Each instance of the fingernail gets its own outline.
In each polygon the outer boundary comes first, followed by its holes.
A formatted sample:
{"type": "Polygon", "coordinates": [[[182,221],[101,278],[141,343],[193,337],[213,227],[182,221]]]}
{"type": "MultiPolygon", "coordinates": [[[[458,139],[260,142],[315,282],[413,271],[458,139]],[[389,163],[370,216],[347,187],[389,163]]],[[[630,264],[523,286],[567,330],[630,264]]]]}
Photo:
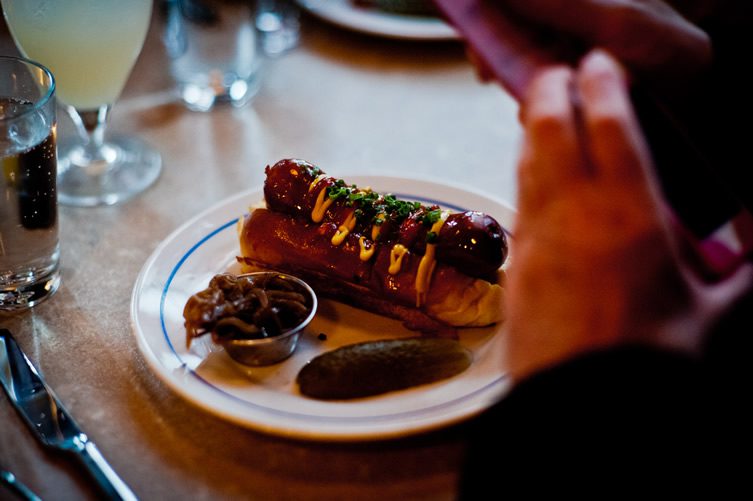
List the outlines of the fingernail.
{"type": "Polygon", "coordinates": [[[582,60],[580,65],[580,69],[583,73],[601,75],[606,77],[616,76],[622,83],[626,82],[626,72],[619,62],[607,52],[601,49],[594,49],[587,54],[582,60]]]}

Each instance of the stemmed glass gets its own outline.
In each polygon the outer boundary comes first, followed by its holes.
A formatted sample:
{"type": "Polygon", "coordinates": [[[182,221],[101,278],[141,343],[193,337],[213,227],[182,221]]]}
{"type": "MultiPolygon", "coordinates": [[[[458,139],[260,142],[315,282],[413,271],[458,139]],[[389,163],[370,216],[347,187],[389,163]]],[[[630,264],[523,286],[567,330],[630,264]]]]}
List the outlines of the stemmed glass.
{"type": "Polygon", "coordinates": [[[158,152],[139,139],[131,136],[104,136],[111,108],[121,92],[144,43],[152,12],[152,0],[0,0],[8,26],[19,50],[26,56],[47,66],[55,75],[59,100],[71,117],[80,137],[74,139],[61,137],[58,143],[58,198],[62,204],[81,206],[110,205],[127,199],[143,191],[157,179],[161,169],[161,158],[158,152]]]}

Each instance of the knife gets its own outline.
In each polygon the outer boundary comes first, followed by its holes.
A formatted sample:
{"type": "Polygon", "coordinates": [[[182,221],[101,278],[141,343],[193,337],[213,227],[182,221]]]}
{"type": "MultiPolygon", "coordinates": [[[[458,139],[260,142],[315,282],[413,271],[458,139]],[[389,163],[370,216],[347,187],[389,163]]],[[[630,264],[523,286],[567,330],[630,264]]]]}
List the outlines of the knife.
{"type": "Polygon", "coordinates": [[[105,495],[110,499],[137,500],[136,496],[110,466],[95,445],[79,427],[49,387],[43,380],[34,366],[20,348],[11,333],[5,329],[0,329],[0,382],[18,412],[40,441],[46,446],[73,454],[79,458],[105,495]]]}

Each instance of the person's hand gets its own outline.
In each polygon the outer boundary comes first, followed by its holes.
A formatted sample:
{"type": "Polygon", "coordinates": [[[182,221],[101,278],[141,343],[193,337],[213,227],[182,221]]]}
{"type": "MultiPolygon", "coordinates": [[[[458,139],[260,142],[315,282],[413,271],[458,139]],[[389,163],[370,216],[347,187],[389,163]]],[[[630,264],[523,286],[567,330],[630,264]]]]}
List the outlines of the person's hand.
{"type": "Polygon", "coordinates": [[[515,99],[522,100],[530,83],[537,72],[554,64],[573,64],[592,48],[602,48],[614,55],[627,69],[665,97],[676,99],[683,91],[703,82],[698,75],[711,67],[712,48],[709,36],[694,23],[728,7],[714,7],[712,0],[669,1],[655,0],[434,0],[446,17],[463,35],[468,53],[482,80],[497,80],[515,99]]]}
{"type": "Polygon", "coordinates": [[[710,64],[712,52],[709,36],[683,15],[691,15],[695,18],[706,12],[705,1],[676,2],[678,10],[661,0],[497,0],[500,4],[538,26],[548,28],[557,33],[573,37],[587,47],[599,47],[607,50],[631,70],[656,83],[676,85],[705,69],[710,64]]]}
{"type": "Polygon", "coordinates": [[[677,243],[663,208],[651,163],[651,159],[630,104],[623,71],[612,57],[597,49],[586,56],[577,70],[559,66],[544,71],[533,81],[522,111],[525,139],[519,166],[519,212],[514,235],[506,295],[508,368],[514,379],[521,379],[538,370],[587,351],[629,343],[642,343],[694,352],[703,341],[703,333],[739,293],[751,285],[751,271],[747,266],[720,284],[707,284],[699,279],[677,253],[677,243]]]}

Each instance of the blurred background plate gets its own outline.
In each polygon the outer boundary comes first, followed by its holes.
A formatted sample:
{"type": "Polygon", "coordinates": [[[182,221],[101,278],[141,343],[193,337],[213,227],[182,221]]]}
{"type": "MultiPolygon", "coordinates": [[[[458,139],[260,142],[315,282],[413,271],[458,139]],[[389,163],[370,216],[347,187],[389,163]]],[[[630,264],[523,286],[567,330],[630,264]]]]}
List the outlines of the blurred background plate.
{"type": "Polygon", "coordinates": [[[352,0],[295,0],[303,9],[322,19],[345,28],[370,34],[394,38],[418,40],[454,40],[460,38],[456,30],[439,17],[398,14],[381,10],[376,8],[362,7],[353,4],[352,0]]]}

